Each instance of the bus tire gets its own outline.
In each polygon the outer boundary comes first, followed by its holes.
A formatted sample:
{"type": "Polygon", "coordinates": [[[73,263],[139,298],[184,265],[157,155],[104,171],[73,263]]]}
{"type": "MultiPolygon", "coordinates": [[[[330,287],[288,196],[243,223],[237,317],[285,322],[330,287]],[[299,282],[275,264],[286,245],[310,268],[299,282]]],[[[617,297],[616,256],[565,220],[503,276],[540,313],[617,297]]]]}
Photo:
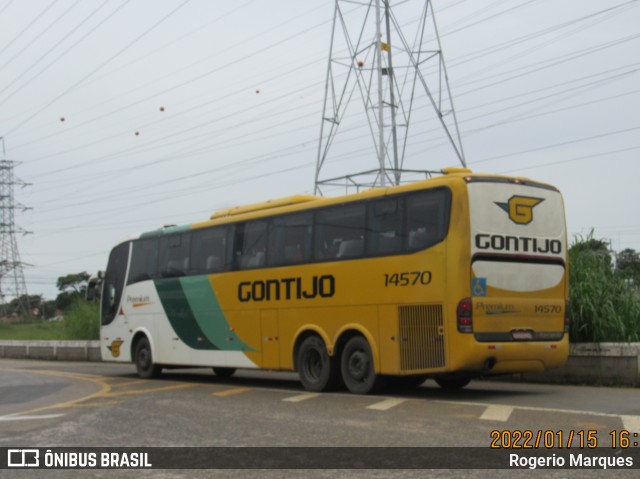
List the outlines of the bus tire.
{"type": "Polygon", "coordinates": [[[163,369],[160,366],[153,363],[152,353],[149,341],[145,336],[136,343],[134,355],[134,360],[138,376],[144,379],[150,379],[158,377],[163,369]]]}
{"type": "Polygon", "coordinates": [[[355,394],[368,394],[378,391],[382,385],[383,378],[375,374],[373,358],[370,346],[367,340],[361,336],[353,336],[346,344],[342,352],[341,361],[341,370],[343,380],[348,390],[355,394]]]}
{"type": "Polygon", "coordinates": [[[214,373],[217,377],[224,378],[228,378],[232,377],[235,373],[236,372],[236,368],[223,367],[213,367],[212,369],[214,373]]]}
{"type": "Polygon", "coordinates": [[[304,388],[309,391],[316,392],[321,392],[335,389],[340,380],[339,370],[336,358],[329,356],[326,346],[321,338],[314,335],[306,338],[299,347],[297,358],[297,363],[300,380],[304,388]]]}
{"type": "Polygon", "coordinates": [[[463,388],[469,384],[472,378],[464,377],[440,377],[435,379],[436,383],[443,389],[452,391],[455,390],[459,390],[463,388]]]}

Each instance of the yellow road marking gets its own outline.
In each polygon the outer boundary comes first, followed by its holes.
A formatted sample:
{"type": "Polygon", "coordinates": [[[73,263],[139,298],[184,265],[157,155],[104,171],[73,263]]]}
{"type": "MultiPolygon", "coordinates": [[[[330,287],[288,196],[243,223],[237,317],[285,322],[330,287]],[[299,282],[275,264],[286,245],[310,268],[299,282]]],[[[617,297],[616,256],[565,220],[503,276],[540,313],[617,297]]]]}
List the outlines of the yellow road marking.
{"type": "Polygon", "coordinates": [[[102,396],[110,391],[111,387],[98,377],[79,373],[72,373],[55,371],[39,370],[9,369],[16,372],[27,372],[35,374],[52,376],[92,382],[101,386],[101,390],[83,397],[68,401],[15,413],[12,415],[31,415],[36,412],[53,409],[57,409],[71,407],[75,406],[82,402],[102,396]]]}
{"type": "Polygon", "coordinates": [[[148,380],[130,380],[128,381],[124,381],[118,384],[111,384],[111,388],[118,387],[123,387],[140,384],[146,384],[152,381],[148,380]]]}
{"type": "Polygon", "coordinates": [[[240,388],[229,389],[217,392],[212,394],[212,395],[220,397],[228,396],[238,394],[244,393],[252,390],[252,388],[242,387],[238,387],[240,388]]]}
{"type": "Polygon", "coordinates": [[[137,395],[149,393],[180,389],[188,388],[198,386],[194,384],[178,384],[176,385],[166,386],[154,388],[149,388],[131,391],[112,391],[103,395],[106,397],[116,397],[128,395],[137,395]]]}

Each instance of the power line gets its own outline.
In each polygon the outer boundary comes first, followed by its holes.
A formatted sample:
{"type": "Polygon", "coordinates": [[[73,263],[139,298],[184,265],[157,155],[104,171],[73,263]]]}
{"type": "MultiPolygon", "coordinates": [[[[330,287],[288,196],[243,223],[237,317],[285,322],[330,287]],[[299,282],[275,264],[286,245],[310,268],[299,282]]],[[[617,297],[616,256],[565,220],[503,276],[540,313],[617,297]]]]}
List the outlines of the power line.
{"type": "MultiPolygon", "coordinates": [[[[0,51],[0,55],[2,54],[25,33],[55,4],[57,0],[54,0],[43,10],[22,30],[8,42],[4,46],[0,51]]],[[[10,2],[3,7],[3,11],[9,6],[11,2],[10,2]]]]}
{"type": "MultiPolygon", "coordinates": [[[[109,0],[106,0],[94,10],[57,42],[31,64],[27,69],[22,72],[0,91],[0,94],[2,94],[29,72],[33,68],[37,65],[70,36],[74,33],[99,11],[109,3],[109,0]]],[[[127,2],[123,3],[108,16],[104,19],[99,24],[84,35],[51,62],[12,92],[0,101],[0,105],[3,104],[41,75],[50,67],[61,59],[65,55],[79,44],[88,36],[93,33],[104,23],[122,8],[127,2]]]]}
{"type": "Polygon", "coordinates": [[[73,4],[47,26],[26,45],[22,49],[15,53],[13,57],[12,57],[1,66],[0,67],[0,71],[3,69],[30,47],[47,32],[67,14],[83,0],[78,0],[73,4]]]}
{"type": "Polygon", "coordinates": [[[29,122],[41,113],[47,108],[66,95],[103,68],[120,55],[165,21],[192,0],[184,0],[184,1],[137,37],[115,53],[102,63],[65,90],[48,103],[6,133],[8,135],[16,131],[29,122]]]}

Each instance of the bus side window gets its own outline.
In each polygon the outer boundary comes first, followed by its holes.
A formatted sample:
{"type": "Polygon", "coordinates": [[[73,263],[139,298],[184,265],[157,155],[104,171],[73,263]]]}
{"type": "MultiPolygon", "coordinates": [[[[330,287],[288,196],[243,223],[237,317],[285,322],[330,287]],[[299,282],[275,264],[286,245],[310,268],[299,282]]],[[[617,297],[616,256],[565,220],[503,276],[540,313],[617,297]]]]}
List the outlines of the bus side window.
{"type": "Polygon", "coordinates": [[[269,266],[273,266],[294,264],[298,264],[310,261],[311,257],[311,234],[313,217],[312,213],[304,213],[274,218],[271,222],[269,229],[268,256],[268,262],[269,266]]]}
{"type": "Polygon", "coordinates": [[[186,275],[189,268],[189,242],[190,236],[186,234],[173,234],[159,238],[159,270],[162,277],[176,277],[186,275]]]}
{"type": "Polygon", "coordinates": [[[410,195],[406,199],[407,203],[406,207],[407,211],[406,220],[407,224],[406,228],[407,234],[407,250],[414,251],[427,248],[441,242],[446,236],[448,225],[448,218],[447,214],[450,194],[448,190],[444,189],[433,189],[410,195]]]}
{"type": "Polygon", "coordinates": [[[127,284],[132,284],[137,282],[156,278],[158,266],[158,238],[148,238],[134,241],[132,245],[132,256],[130,270],[128,277],[127,284]]]}
{"type": "Polygon", "coordinates": [[[355,258],[362,257],[364,252],[364,246],[366,214],[366,207],[364,203],[357,203],[328,208],[317,212],[315,218],[315,259],[320,260],[355,258]]]}
{"type": "Polygon", "coordinates": [[[190,274],[203,274],[222,271],[226,270],[227,232],[227,227],[223,226],[220,227],[210,228],[193,231],[191,238],[190,274]]]}
{"type": "Polygon", "coordinates": [[[129,257],[130,241],[116,246],[111,252],[105,274],[103,294],[101,300],[101,323],[104,325],[111,323],[114,319],[118,310],[124,288],[126,271],[129,257]]]}
{"type": "Polygon", "coordinates": [[[235,247],[236,267],[243,269],[248,269],[261,267],[265,266],[266,262],[267,228],[268,223],[266,221],[258,220],[236,225],[235,247]]]}
{"type": "Polygon", "coordinates": [[[389,255],[401,253],[403,246],[403,209],[404,203],[403,198],[391,198],[374,201],[369,205],[368,216],[367,253],[370,256],[389,255]]]}

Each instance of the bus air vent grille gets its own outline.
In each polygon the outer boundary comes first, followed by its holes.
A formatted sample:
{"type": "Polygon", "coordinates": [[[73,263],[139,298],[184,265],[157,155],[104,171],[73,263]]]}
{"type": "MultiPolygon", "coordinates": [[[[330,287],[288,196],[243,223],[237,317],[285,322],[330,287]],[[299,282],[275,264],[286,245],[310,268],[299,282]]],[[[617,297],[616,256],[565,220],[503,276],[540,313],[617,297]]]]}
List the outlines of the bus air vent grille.
{"type": "Polygon", "coordinates": [[[421,305],[398,306],[399,322],[400,367],[402,371],[441,368],[445,366],[443,315],[443,309],[441,304],[425,304],[421,305]]]}

